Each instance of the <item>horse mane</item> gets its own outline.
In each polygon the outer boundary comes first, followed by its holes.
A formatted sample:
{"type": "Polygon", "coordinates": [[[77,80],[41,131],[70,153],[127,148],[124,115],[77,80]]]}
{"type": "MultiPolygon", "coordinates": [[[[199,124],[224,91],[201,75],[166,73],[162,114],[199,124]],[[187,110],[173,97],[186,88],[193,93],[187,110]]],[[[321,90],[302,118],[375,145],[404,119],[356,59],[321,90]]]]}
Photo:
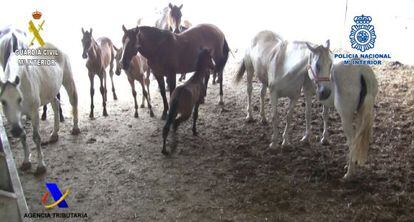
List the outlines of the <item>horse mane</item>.
{"type": "Polygon", "coordinates": [[[174,34],[171,32],[170,31],[157,28],[148,26],[141,26],[137,28],[139,29],[139,31],[145,32],[145,35],[150,39],[156,39],[158,40],[166,38],[174,38],[174,34]]]}

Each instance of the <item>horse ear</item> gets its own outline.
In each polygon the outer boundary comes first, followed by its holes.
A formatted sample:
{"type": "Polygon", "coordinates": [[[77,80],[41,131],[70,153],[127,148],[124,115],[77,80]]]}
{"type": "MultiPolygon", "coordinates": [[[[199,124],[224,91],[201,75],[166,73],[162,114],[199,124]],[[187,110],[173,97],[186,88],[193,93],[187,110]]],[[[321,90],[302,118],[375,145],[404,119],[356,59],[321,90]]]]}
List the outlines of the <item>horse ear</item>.
{"type": "Polygon", "coordinates": [[[172,10],[173,6],[170,2],[169,4],[169,8],[171,8],[172,10]]]}
{"type": "Polygon", "coordinates": [[[180,11],[182,9],[183,5],[182,3],[179,7],[180,11]]]}
{"type": "Polygon", "coordinates": [[[19,76],[16,76],[15,81],[14,79],[14,84],[17,86],[20,82],[20,80],[19,76]]]}
{"type": "Polygon", "coordinates": [[[122,24],[122,28],[125,33],[127,33],[127,30],[125,26],[123,25],[122,24]]]}
{"type": "Polygon", "coordinates": [[[326,48],[329,49],[330,47],[330,42],[329,38],[326,42],[326,48]]]}
{"type": "Polygon", "coordinates": [[[83,35],[85,32],[83,26],[81,29],[83,35]]]}
{"type": "Polygon", "coordinates": [[[90,28],[90,35],[92,35],[92,28],[90,28]]]}
{"type": "Polygon", "coordinates": [[[307,42],[305,43],[309,50],[315,53],[316,52],[316,48],[313,47],[307,42]]]}

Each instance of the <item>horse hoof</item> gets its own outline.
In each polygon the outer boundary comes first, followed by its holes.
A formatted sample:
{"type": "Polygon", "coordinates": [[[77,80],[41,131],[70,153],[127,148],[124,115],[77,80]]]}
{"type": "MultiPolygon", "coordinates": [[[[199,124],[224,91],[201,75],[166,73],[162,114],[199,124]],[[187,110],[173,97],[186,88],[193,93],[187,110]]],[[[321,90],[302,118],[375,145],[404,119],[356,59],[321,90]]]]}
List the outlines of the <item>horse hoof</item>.
{"type": "Polygon", "coordinates": [[[220,106],[224,105],[224,102],[223,101],[219,101],[218,105],[222,105],[220,106]]]}
{"type": "Polygon", "coordinates": [[[323,145],[329,145],[329,143],[327,139],[323,138],[320,140],[320,143],[323,145]]]}
{"type": "Polygon", "coordinates": [[[300,141],[305,144],[310,144],[310,140],[308,135],[305,135],[300,141]]]}
{"type": "Polygon", "coordinates": [[[163,113],[161,117],[162,120],[166,120],[166,118],[167,114],[165,113],[163,113]]]}
{"type": "Polygon", "coordinates": [[[41,120],[44,121],[46,120],[46,115],[44,114],[41,116],[41,120]]]}
{"type": "Polygon", "coordinates": [[[39,165],[36,170],[35,173],[36,176],[43,175],[46,171],[46,167],[42,165],[39,165]]]}
{"type": "Polygon", "coordinates": [[[24,171],[29,170],[31,167],[31,163],[29,162],[23,162],[21,166],[20,167],[21,170],[24,171]]]}
{"type": "Polygon", "coordinates": [[[199,135],[198,132],[193,132],[193,136],[198,136],[199,135]]]}
{"type": "Polygon", "coordinates": [[[139,116],[137,112],[135,112],[134,117],[134,118],[138,118],[139,116]]]}
{"type": "Polygon", "coordinates": [[[282,145],[282,147],[289,147],[290,146],[290,142],[286,141],[288,140],[283,140],[282,145]]]}
{"type": "Polygon", "coordinates": [[[105,110],[103,113],[103,116],[107,117],[108,115],[108,114],[105,110]]]}
{"type": "Polygon", "coordinates": [[[65,120],[64,116],[62,115],[60,115],[60,122],[64,122],[65,120]]]}
{"type": "Polygon", "coordinates": [[[72,135],[76,135],[80,134],[80,130],[77,126],[75,129],[74,127],[71,131],[71,132],[72,135]]]}
{"type": "Polygon", "coordinates": [[[58,140],[58,135],[56,134],[54,135],[52,134],[49,139],[49,143],[56,143],[58,140]]]}
{"type": "Polygon", "coordinates": [[[253,117],[249,115],[248,115],[245,120],[247,124],[248,123],[253,123],[254,121],[253,117]]]}
{"type": "Polygon", "coordinates": [[[271,144],[270,142],[269,148],[272,149],[276,149],[277,147],[277,143],[276,142],[272,142],[271,144]]]}
{"type": "Polygon", "coordinates": [[[141,103],[140,108],[145,108],[145,106],[146,105],[142,104],[141,103]]]}
{"type": "Polygon", "coordinates": [[[154,117],[155,116],[152,110],[150,112],[150,117],[154,117]]]}
{"type": "Polygon", "coordinates": [[[90,113],[89,117],[90,119],[94,119],[94,117],[93,113],[90,113]]]}
{"type": "Polygon", "coordinates": [[[268,125],[268,121],[266,119],[262,119],[261,122],[261,124],[265,126],[268,125]]]}
{"type": "Polygon", "coordinates": [[[115,94],[113,98],[114,100],[118,100],[117,96],[115,94]]]}
{"type": "Polygon", "coordinates": [[[162,153],[162,154],[166,156],[170,154],[165,150],[163,148],[162,153]]]}

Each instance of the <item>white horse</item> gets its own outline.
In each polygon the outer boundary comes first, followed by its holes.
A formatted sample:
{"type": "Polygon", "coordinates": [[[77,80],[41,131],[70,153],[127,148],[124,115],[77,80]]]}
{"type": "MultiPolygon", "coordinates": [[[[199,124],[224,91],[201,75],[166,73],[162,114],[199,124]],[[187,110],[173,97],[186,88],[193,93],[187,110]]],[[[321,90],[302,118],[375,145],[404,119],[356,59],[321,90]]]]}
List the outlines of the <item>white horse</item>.
{"type": "Polygon", "coordinates": [[[248,96],[247,115],[246,120],[249,122],[253,120],[251,104],[252,82],[254,73],[262,83],[260,100],[261,104],[260,109],[260,113],[263,124],[267,123],[264,109],[266,89],[269,88],[271,96],[271,102],[273,110],[273,133],[270,148],[274,148],[278,146],[279,142],[277,103],[279,97],[288,97],[290,100],[286,121],[286,126],[283,135],[282,147],[290,143],[289,136],[291,118],[293,109],[299,97],[302,87],[305,96],[306,112],[305,116],[306,122],[306,131],[302,141],[309,141],[311,132],[310,129],[310,119],[311,98],[315,87],[317,88],[318,96],[322,100],[328,98],[331,92],[329,82],[329,78],[332,68],[332,57],[329,48],[329,39],[326,46],[315,46],[307,42],[291,42],[285,41],[278,35],[270,31],[262,31],[256,35],[246,53],[237,73],[236,82],[240,81],[244,73],[247,72],[247,88],[248,96]]]}
{"type": "Polygon", "coordinates": [[[35,174],[41,174],[46,171],[46,167],[41,149],[41,140],[39,132],[39,107],[51,103],[54,113],[54,128],[50,138],[49,142],[55,142],[58,140],[59,122],[59,116],[58,107],[59,101],[56,97],[62,84],[68,94],[73,110],[73,127],[71,133],[74,135],[81,133],[78,126],[78,100],[77,93],[68,57],[51,44],[47,44],[39,49],[56,49],[58,55],[47,57],[20,57],[15,54],[11,54],[5,70],[5,82],[0,82],[0,98],[5,116],[12,127],[11,132],[14,137],[20,137],[24,150],[24,159],[20,169],[26,170],[32,166],[29,160],[30,152],[27,146],[26,137],[26,133],[22,125],[21,119],[22,115],[26,115],[30,117],[33,129],[33,139],[36,145],[38,156],[38,166],[35,174]],[[35,65],[21,64],[22,58],[27,59],[50,59],[52,65],[35,65]]]}
{"type": "Polygon", "coordinates": [[[327,133],[328,107],[335,107],[341,118],[342,125],[347,141],[349,148],[349,154],[347,166],[347,172],[343,179],[349,179],[355,171],[355,164],[363,165],[367,158],[368,151],[373,122],[373,109],[376,95],[378,91],[378,84],[373,70],[368,65],[345,65],[341,62],[334,65],[331,84],[332,93],[327,99],[319,101],[323,104],[323,133],[321,143],[327,143],[327,133]],[[353,125],[355,112],[356,113],[355,122],[355,128],[353,125]]]}

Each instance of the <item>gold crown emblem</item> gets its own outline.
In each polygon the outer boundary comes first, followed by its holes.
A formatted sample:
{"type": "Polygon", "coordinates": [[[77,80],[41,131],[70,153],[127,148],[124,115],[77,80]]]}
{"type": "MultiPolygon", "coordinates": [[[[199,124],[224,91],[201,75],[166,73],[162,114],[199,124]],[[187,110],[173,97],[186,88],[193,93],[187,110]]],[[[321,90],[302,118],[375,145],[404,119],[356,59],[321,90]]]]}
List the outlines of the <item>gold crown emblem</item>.
{"type": "Polygon", "coordinates": [[[38,19],[40,19],[42,15],[42,13],[37,10],[36,11],[32,13],[32,17],[37,20],[38,19]]]}

